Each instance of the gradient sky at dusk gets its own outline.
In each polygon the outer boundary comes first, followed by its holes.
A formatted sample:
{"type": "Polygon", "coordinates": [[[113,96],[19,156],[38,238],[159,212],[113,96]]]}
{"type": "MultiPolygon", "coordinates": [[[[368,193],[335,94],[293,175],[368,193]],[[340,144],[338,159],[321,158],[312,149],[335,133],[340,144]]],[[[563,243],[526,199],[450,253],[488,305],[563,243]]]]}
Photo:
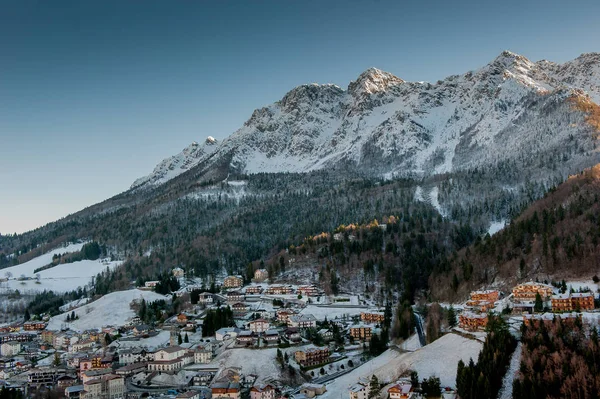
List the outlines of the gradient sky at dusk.
{"type": "Polygon", "coordinates": [[[412,1],[190,1],[42,1],[0,1],[0,233],[25,232],[126,190],[136,178],[149,173],[161,159],[176,153],[195,140],[200,141],[209,135],[222,139],[240,127],[256,108],[276,101],[296,85],[313,82],[337,84],[344,88],[366,68],[375,66],[407,80],[432,81],[483,66],[506,48],[534,60],[569,61],[584,52],[600,51],[600,1],[412,1]]]}

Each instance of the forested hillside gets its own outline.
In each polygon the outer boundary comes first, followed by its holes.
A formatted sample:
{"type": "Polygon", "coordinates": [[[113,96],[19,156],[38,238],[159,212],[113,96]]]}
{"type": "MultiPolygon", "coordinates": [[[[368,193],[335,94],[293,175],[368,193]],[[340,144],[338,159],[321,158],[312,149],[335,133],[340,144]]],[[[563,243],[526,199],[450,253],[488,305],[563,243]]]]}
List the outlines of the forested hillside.
{"type": "Polygon", "coordinates": [[[551,280],[589,278],[600,272],[600,166],[596,166],[568,179],[565,183],[553,189],[544,197],[525,209],[507,228],[493,236],[486,236],[476,241],[473,245],[459,251],[451,257],[449,263],[440,263],[429,280],[432,296],[437,299],[459,300],[466,298],[470,290],[491,286],[507,289],[519,281],[532,280],[551,280]]]}

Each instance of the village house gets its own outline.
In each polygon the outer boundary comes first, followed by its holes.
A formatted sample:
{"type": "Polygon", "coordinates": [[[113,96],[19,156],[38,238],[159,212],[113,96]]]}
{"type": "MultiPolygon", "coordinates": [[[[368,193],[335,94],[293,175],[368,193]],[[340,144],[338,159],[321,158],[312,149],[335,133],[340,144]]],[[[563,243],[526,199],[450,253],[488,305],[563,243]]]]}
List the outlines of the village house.
{"type": "Polygon", "coordinates": [[[594,295],[591,293],[566,293],[564,294],[558,294],[551,297],[552,312],[567,312],[587,310],[594,310],[594,295]]]}
{"type": "Polygon", "coordinates": [[[200,391],[188,391],[180,393],[176,396],[176,399],[200,399],[201,395],[200,396],[200,391]]]}
{"type": "Polygon", "coordinates": [[[249,306],[241,302],[240,302],[233,304],[232,307],[231,307],[234,314],[241,315],[248,312],[249,306]]]}
{"type": "Polygon", "coordinates": [[[55,335],[53,339],[53,346],[58,349],[68,348],[69,346],[74,344],[79,341],[79,337],[74,334],[70,332],[63,332],[55,335]]]}
{"type": "Polygon", "coordinates": [[[305,395],[305,397],[309,398],[313,398],[316,396],[324,394],[327,390],[325,385],[323,384],[314,384],[306,383],[301,386],[300,390],[300,394],[305,395]]]}
{"type": "Polygon", "coordinates": [[[328,347],[318,347],[313,345],[309,345],[295,352],[295,361],[303,367],[309,367],[318,365],[326,363],[329,359],[330,353],[328,347]]]}
{"type": "Polygon", "coordinates": [[[363,383],[359,382],[350,387],[349,391],[349,395],[350,399],[368,399],[370,391],[370,385],[367,383],[363,383]]]}
{"type": "Polygon", "coordinates": [[[573,310],[592,310],[595,308],[594,299],[594,294],[587,292],[589,293],[572,293],[571,296],[573,310]]]}
{"type": "Polygon", "coordinates": [[[370,341],[372,336],[372,328],[369,326],[362,324],[358,324],[356,325],[352,325],[350,328],[350,335],[353,339],[363,341],[370,341]]]}
{"type": "Polygon", "coordinates": [[[474,301],[482,301],[495,302],[499,300],[499,296],[500,294],[498,290],[480,290],[478,291],[474,291],[470,293],[470,299],[474,301]]]}
{"type": "Polygon", "coordinates": [[[466,306],[475,311],[482,312],[487,312],[495,307],[495,303],[499,298],[500,293],[496,290],[483,290],[479,291],[474,291],[470,293],[470,299],[466,302],[466,306]]]}
{"type": "Polygon", "coordinates": [[[83,394],[84,390],[84,386],[82,385],[74,385],[69,387],[65,388],[65,397],[69,399],[80,399],[83,394]]]}
{"type": "Polygon", "coordinates": [[[135,363],[146,362],[154,360],[154,353],[153,353],[142,348],[134,348],[130,349],[124,349],[119,351],[119,365],[130,365],[135,363]]]}
{"type": "Polygon", "coordinates": [[[294,293],[294,292],[291,286],[283,285],[271,285],[265,290],[265,294],[270,295],[290,295],[294,293]]]}
{"type": "Polygon", "coordinates": [[[226,293],[226,298],[227,302],[236,302],[243,301],[246,299],[245,298],[244,294],[239,291],[230,291],[226,293]]]}
{"type": "Polygon", "coordinates": [[[112,374],[112,370],[108,368],[95,368],[93,369],[87,370],[80,373],[80,377],[82,381],[84,384],[89,381],[95,380],[99,380],[105,376],[112,374]]]}
{"type": "Polygon", "coordinates": [[[312,285],[306,285],[304,286],[299,286],[297,290],[298,294],[309,297],[314,296],[318,296],[319,294],[319,290],[316,286],[312,285]]]}
{"type": "Polygon", "coordinates": [[[287,324],[290,316],[297,314],[295,313],[297,312],[292,309],[279,309],[277,312],[277,318],[278,322],[285,323],[287,324]]]}
{"type": "Polygon", "coordinates": [[[212,304],[214,300],[213,295],[213,294],[208,292],[204,292],[199,295],[198,303],[203,304],[212,304]]]}
{"type": "Polygon", "coordinates": [[[11,357],[16,355],[21,352],[21,343],[16,341],[11,341],[3,343],[0,347],[0,351],[1,355],[7,357],[11,357]]]}
{"type": "Polygon", "coordinates": [[[237,382],[219,382],[211,385],[211,391],[213,399],[219,398],[240,399],[240,384],[237,382]]]}
{"type": "Polygon", "coordinates": [[[49,344],[52,344],[54,339],[54,332],[50,330],[43,330],[40,335],[42,342],[49,344]]]}
{"type": "Polygon", "coordinates": [[[69,346],[69,352],[74,353],[80,352],[83,351],[90,349],[94,346],[95,342],[91,340],[85,340],[83,341],[79,341],[69,346]]]}
{"type": "Polygon", "coordinates": [[[177,317],[177,323],[182,324],[184,324],[188,322],[188,316],[186,314],[182,313],[179,313],[177,317]]]}
{"type": "Polygon", "coordinates": [[[264,332],[263,339],[265,343],[270,344],[277,344],[279,340],[279,333],[278,331],[273,329],[269,329],[264,332]]]}
{"type": "Polygon", "coordinates": [[[243,286],[243,279],[242,277],[238,275],[239,276],[229,276],[224,279],[223,286],[225,288],[239,288],[243,286]]]}
{"type": "Polygon", "coordinates": [[[250,390],[250,399],[275,399],[276,395],[276,390],[272,385],[266,384],[268,385],[253,385],[250,390]]]}
{"type": "Polygon", "coordinates": [[[316,328],[316,318],[311,314],[307,314],[305,315],[297,315],[289,316],[287,323],[288,327],[305,328],[316,328]]]}
{"type": "Polygon", "coordinates": [[[81,396],[82,399],[117,399],[125,397],[126,389],[124,377],[113,374],[108,374],[98,379],[88,381],[83,384],[84,390],[81,396]]]}
{"type": "Polygon", "coordinates": [[[267,270],[263,268],[264,269],[257,269],[254,274],[254,280],[261,282],[267,279],[268,279],[268,272],[267,270]]]}
{"type": "Polygon", "coordinates": [[[252,331],[244,330],[237,335],[236,342],[239,345],[243,345],[247,346],[252,345],[255,343],[256,337],[252,331]]]}
{"type": "Polygon", "coordinates": [[[173,371],[181,369],[186,365],[194,362],[194,354],[186,349],[178,346],[168,346],[170,347],[163,348],[155,352],[154,360],[148,362],[148,371],[173,371]]]}
{"type": "Polygon", "coordinates": [[[63,375],[58,376],[57,381],[57,385],[60,390],[64,389],[67,387],[72,386],[77,382],[77,378],[74,377],[70,375],[65,374],[63,375]]]}
{"type": "Polygon", "coordinates": [[[488,322],[488,318],[487,314],[478,314],[470,312],[464,312],[459,315],[459,327],[465,330],[470,331],[484,330],[488,322]]]}
{"type": "Polygon", "coordinates": [[[45,329],[47,324],[41,321],[28,321],[23,324],[23,329],[26,331],[40,331],[45,329]]]}
{"type": "Polygon", "coordinates": [[[411,382],[402,382],[392,386],[388,389],[388,393],[389,399],[407,399],[412,398],[413,394],[413,390],[411,382]]]}
{"type": "Polygon", "coordinates": [[[487,301],[481,300],[483,301],[476,301],[470,300],[466,302],[466,308],[473,311],[486,313],[495,307],[495,306],[494,302],[487,301]]]}
{"type": "Polygon", "coordinates": [[[146,281],[144,285],[145,288],[154,288],[158,285],[159,281],[146,281]]]}
{"type": "Polygon", "coordinates": [[[238,328],[232,327],[223,327],[215,332],[215,339],[218,341],[222,341],[229,338],[236,338],[240,331],[238,328]]]}
{"type": "Polygon", "coordinates": [[[254,295],[261,294],[263,290],[264,289],[260,286],[250,286],[245,289],[246,296],[247,295],[254,295]]]}
{"type": "Polygon", "coordinates": [[[37,338],[37,334],[34,334],[29,332],[26,332],[22,333],[18,333],[4,334],[0,335],[0,344],[12,341],[23,342],[30,342],[37,338]]]}
{"type": "Polygon", "coordinates": [[[177,267],[172,270],[172,275],[177,278],[181,278],[184,277],[185,273],[185,272],[182,268],[178,267],[177,267]]]}
{"type": "Polygon", "coordinates": [[[564,322],[573,322],[577,319],[581,319],[581,313],[569,312],[571,313],[553,313],[531,314],[523,314],[523,323],[528,323],[536,325],[542,322],[545,324],[553,323],[556,318],[560,319],[564,322]]]}
{"type": "Polygon", "coordinates": [[[534,282],[528,282],[526,283],[520,284],[513,288],[512,292],[513,294],[513,299],[516,301],[535,301],[536,295],[539,293],[543,301],[547,301],[551,296],[553,294],[554,288],[550,285],[534,282]]]}
{"type": "Polygon", "coordinates": [[[327,329],[322,329],[317,332],[321,337],[324,341],[328,342],[333,339],[333,333],[331,330],[327,329]]]}
{"type": "Polygon", "coordinates": [[[301,336],[298,328],[287,328],[284,332],[284,336],[288,341],[295,342],[301,341],[301,336]]]}
{"type": "Polygon", "coordinates": [[[373,323],[378,324],[384,322],[385,318],[385,316],[384,312],[373,310],[371,311],[361,312],[360,317],[363,322],[369,323],[373,323]]]}
{"type": "Polygon", "coordinates": [[[248,324],[249,330],[255,333],[262,333],[268,330],[270,326],[270,324],[267,320],[263,319],[255,319],[257,320],[250,321],[248,324]]]}
{"type": "Polygon", "coordinates": [[[206,364],[211,362],[212,360],[213,355],[212,351],[205,348],[206,347],[198,346],[194,351],[194,363],[197,364],[206,364]]]}
{"type": "Polygon", "coordinates": [[[139,363],[133,363],[122,367],[115,370],[116,375],[121,375],[127,377],[143,372],[147,371],[147,362],[141,362],[139,363]]]}

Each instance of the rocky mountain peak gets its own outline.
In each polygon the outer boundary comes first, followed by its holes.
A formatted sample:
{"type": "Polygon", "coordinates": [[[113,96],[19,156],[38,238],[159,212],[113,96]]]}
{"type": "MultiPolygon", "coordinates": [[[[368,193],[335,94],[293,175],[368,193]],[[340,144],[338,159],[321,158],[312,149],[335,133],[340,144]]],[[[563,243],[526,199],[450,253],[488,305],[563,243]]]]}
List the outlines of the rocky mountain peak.
{"type": "Polygon", "coordinates": [[[357,80],[351,82],[348,87],[348,92],[355,97],[387,91],[391,87],[404,83],[404,80],[401,79],[390,73],[374,68],[369,68],[358,76],[357,80]]]}

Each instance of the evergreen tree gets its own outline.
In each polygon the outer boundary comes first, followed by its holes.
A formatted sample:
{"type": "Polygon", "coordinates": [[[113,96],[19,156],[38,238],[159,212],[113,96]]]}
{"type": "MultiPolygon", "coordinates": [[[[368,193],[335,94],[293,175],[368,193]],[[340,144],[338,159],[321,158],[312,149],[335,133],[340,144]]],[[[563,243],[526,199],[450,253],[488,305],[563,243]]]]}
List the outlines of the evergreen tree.
{"type": "Polygon", "coordinates": [[[189,343],[189,338],[187,332],[186,332],[184,337],[184,341],[185,343],[189,343]]]}
{"type": "Polygon", "coordinates": [[[179,332],[178,337],[178,345],[181,345],[183,342],[181,334],[179,332]]]}
{"type": "Polygon", "coordinates": [[[369,386],[369,391],[368,398],[371,399],[375,398],[379,396],[380,386],[378,379],[376,375],[373,375],[370,381],[369,386]]]}
{"type": "Polygon", "coordinates": [[[541,296],[538,291],[538,293],[536,293],[534,308],[534,311],[537,312],[542,312],[543,310],[543,302],[541,296]]]}
{"type": "Polygon", "coordinates": [[[452,328],[456,327],[457,323],[457,319],[456,312],[452,304],[448,310],[447,319],[448,317],[448,323],[451,328],[452,328]]]}

